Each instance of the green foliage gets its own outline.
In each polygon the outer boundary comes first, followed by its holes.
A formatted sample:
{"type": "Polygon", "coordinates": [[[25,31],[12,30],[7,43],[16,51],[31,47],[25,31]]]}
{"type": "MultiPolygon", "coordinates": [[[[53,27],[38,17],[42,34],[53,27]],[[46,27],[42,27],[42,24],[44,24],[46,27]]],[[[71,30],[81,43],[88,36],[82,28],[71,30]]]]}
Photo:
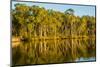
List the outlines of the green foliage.
{"type": "Polygon", "coordinates": [[[28,6],[24,4],[16,4],[15,7],[16,8],[12,10],[12,30],[13,36],[25,37],[27,38],[42,37],[64,37],[71,36],[69,37],[74,36],[85,36],[89,35],[87,36],[95,35],[95,17],[91,16],[81,16],[83,17],[75,16],[74,13],[75,11],[72,9],[71,8],[67,10],[63,13],[64,12],[55,11],[51,9],[46,10],[45,8],[33,5],[34,6],[28,6]]]}
{"type": "Polygon", "coordinates": [[[33,5],[34,6],[28,6],[24,4],[16,4],[15,7],[16,8],[12,10],[12,35],[20,38],[26,41],[23,43],[22,41],[19,45],[12,48],[13,50],[12,55],[13,53],[13,65],[32,64],[40,64],[53,63],[70,62],[76,62],[76,60],[82,57],[85,58],[91,57],[95,57],[95,37],[92,38],[92,36],[95,36],[96,26],[96,18],[92,16],[81,16],[83,17],[75,16],[74,13],[75,12],[73,9],[69,9],[64,12],[55,11],[51,9],[46,10],[45,8],[33,5]],[[47,39],[49,40],[44,40],[47,39]],[[85,37],[86,35],[86,39],[85,37]],[[30,42],[31,41],[33,42],[30,42]]]}

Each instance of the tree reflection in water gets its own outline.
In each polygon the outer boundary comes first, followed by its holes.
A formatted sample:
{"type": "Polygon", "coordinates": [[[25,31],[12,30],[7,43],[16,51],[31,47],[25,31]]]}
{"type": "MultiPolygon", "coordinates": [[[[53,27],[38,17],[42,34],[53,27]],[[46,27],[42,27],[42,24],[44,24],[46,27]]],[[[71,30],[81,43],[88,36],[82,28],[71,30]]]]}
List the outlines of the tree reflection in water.
{"type": "Polygon", "coordinates": [[[80,61],[84,61],[85,58],[85,61],[91,61],[89,58],[93,57],[94,59],[91,60],[93,61],[95,61],[96,54],[94,53],[96,52],[95,49],[96,51],[95,39],[93,38],[90,39],[68,39],[52,40],[34,40],[31,42],[23,42],[19,43],[19,46],[12,48],[12,54],[13,60],[12,58],[13,62],[12,60],[13,63],[11,64],[16,65],[20,65],[35,64],[41,64],[56,63],[74,62],[80,61]],[[80,59],[83,58],[82,60],[78,60],[76,59],[80,59]]]}

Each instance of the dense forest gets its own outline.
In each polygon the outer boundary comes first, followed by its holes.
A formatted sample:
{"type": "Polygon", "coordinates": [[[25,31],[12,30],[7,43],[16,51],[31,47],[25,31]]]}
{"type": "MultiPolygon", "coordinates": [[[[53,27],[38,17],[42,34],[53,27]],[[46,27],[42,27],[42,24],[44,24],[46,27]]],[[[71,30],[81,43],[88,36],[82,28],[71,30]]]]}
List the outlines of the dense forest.
{"type": "Polygon", "coordinates": [[[48,9],[34,5],[33,6],[29,6],[25,4],[21,4],[17,3],[16,5],[15,3],[15,8],[11,10],[12,28],[12,64],[13,66],[18,65],[36,64],[40,64],[59,63],[72,62],[91,61],[95,61],[96,59],[96,41],[95,37],[96,33],[96,17],[94,16],[85,15],[81,16],[77,16],[75,15],[75,11],[71,8],[67,9],[63,12],[54,10],[52,9],[48,9]],[[18,40],[18,41],[15,40],[19,39],[18,40]]]}
{"type": "Polygon", "coordinates": [[[12,36],[14,37],[18,37],[22,39],[42,38],[46,39],[45,38],[49,39],[56,38],[69,38],[86,37],[94,37],[96,32],[96,18],[94,16],[90,16],[86,15],[85,17],[85,15],[80,17],[81,16],[77,16],[74,14],[75,12],[74,10],[70,8],[63,12],[57,11],[52,10],[54,9],[45,9],[44,7],[34,6],[36,5],[30,6],[23,4],[15,4],[15,9],[12,9],[11,14],[12,12],[12,36]]]}

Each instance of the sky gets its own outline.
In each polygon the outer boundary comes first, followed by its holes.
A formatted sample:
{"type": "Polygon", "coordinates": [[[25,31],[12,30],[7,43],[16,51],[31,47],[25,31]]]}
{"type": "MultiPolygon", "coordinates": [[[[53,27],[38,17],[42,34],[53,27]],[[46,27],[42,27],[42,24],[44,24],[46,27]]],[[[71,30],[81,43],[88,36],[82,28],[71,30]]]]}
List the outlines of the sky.
{"type": "Polygon", "coordinates": [[[66,4],[62,4],[50,3],[46,3],[32,2],[24,2],[12,1],[12,9],[16,8],[15,7],[14,5],[18,3],[23,4],[25,4],[29,6],[35,5],[40,7],[44,7],[46,9],[52,9],[56,11],[64,12],[66,10],[70,8],[74,10],[76,12],[74,14],[77,16],[81,16],[85,15],[94,16],[95,18],[95,6],[92,5],[92,6],[87,5],[89,6],[83,5],[78,5],[66,4]]]}

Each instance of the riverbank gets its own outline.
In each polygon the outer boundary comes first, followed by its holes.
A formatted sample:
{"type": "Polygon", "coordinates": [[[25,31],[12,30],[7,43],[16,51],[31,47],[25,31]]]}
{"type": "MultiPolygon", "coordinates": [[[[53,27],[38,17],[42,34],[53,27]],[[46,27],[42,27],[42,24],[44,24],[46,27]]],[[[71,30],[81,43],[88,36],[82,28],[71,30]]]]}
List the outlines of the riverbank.
{"type": "MultiPolygon", "coordinates": [[[[94,38],[95,40],[95,36],[66,36],[68,37],[62,36],[64,37],[35,37],[31,39],[34,40],[48,40],[61,39],[85,39],[94,38]]],[[[12,42],[18,42],[22,40],[20,37],[12,37],[12,42]]]]}

